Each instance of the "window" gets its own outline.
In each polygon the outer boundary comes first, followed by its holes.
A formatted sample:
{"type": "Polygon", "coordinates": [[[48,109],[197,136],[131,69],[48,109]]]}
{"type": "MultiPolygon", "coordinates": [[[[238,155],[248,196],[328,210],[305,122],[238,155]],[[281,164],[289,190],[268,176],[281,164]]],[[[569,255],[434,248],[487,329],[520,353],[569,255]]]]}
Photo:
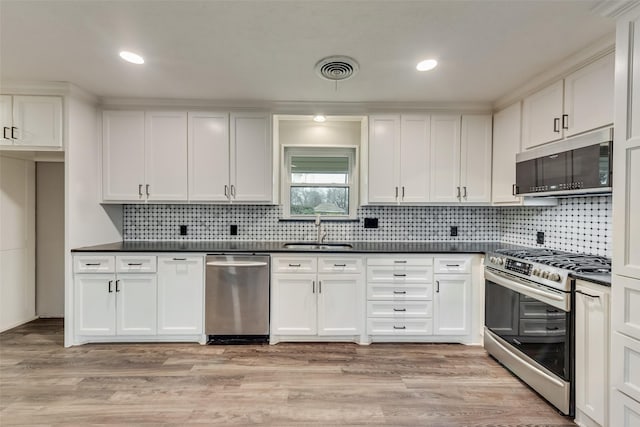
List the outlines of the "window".
{"type": "Polygon", "coordinates": [[[314,217],[320,215],[326,218],[354,218],[357,201],[357,192],[355,166],[356,152],[355,148],[337,148],[285,147],[285,173],[283,177],[283,202],[285,210],[285,217],[292,218],[314,217]]]}

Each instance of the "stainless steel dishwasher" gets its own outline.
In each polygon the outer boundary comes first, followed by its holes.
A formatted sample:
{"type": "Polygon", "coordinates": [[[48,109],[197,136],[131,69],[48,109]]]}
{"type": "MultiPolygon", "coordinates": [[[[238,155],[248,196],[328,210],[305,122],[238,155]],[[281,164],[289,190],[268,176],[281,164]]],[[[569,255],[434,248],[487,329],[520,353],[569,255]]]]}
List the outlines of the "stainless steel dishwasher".
{"type": "Polygon", "coordinates": [[[269,306],[270,278],[269,269],[270,259],[269,255],[235,254],[212,254],[207,256],[206,265],[205,312],[205,333],[210,344],[221,343],[239,344],[253,342],[267,342],[269,334],[269,306]]]}

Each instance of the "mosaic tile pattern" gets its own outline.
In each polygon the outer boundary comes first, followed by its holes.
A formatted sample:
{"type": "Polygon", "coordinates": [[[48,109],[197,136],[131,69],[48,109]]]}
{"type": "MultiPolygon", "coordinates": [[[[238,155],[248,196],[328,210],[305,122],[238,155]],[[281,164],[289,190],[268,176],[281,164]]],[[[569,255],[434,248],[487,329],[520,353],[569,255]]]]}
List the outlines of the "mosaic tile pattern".
{"type": "MultiPolygon", "coordinates": [[[[545,247],[573,252],[582,252],[611,257],[611,195],[562,199],[556,207],[408,207],[392,206],[359,208],[357,212],[358,221],[324,221],[323,226],[329,241],[499,241],[536,247],[536,232],[545,231],[545,247]],[[365,229],[363,224],[366,217],[379,219],[379,229],[365,229]],[[458,237],[450,237],[449,227],[458,225],[458,237]]],[[[311,221],[280,221],[281,207],[257,205],[124,205],[124,240],[230,240],[295,241],[316,240],[316,227],[311,221]],[[179,225],[188,225],[187,236],[179,236],[179,225]],[[238,224],[238,236],[230,236],[231,224],[238,224]]]]}

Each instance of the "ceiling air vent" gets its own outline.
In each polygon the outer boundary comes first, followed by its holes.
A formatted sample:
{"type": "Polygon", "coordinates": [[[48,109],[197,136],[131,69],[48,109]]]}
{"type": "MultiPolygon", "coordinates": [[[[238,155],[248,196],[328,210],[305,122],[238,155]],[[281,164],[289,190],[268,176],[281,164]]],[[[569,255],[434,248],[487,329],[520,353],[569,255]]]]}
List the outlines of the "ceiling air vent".
{"type": "Polygon", "coordinates": [[[348,79],[358,72],[359,66],[357,62],[352,58],[345,56],[329,56],[318,61],[315,67],[316,73],[322,78],[335,82],[348,79]]]}

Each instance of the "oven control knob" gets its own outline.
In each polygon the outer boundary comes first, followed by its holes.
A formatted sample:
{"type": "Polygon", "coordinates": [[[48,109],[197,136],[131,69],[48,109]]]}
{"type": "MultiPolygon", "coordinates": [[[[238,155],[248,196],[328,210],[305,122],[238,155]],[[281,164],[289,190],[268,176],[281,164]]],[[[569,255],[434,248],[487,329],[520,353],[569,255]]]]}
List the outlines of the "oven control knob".
{"type": "Polygon", "coordinates": [[[540,270],[538,268],[534,268],[532,272],[533,275],[536,276],[540,276],[540,270]]]}
{"type": "Polygon", "coordinates": [[[497,258],[493,256],[492,255],[489,259],[489,260],[492,264],[496,264],[497,262],[497,258]]]}
{"type": "Polygon", "coordinates": [[[541,276],[544,280],[545,279],[549,278],[549,272],[547,271],[542,271],[541,276]]]}
{"type": "Polygon", "coordinates": [[[499,265],[503,265],[505,260],[503,259],[505,258],[497,258],[497,261],[499,265]]]}
{"type": "Polygon", "coordinates": [[[552,273],[549,275],[549,279],[556,282],[560,282],[561,276],[557,273],[552,273]]]}

